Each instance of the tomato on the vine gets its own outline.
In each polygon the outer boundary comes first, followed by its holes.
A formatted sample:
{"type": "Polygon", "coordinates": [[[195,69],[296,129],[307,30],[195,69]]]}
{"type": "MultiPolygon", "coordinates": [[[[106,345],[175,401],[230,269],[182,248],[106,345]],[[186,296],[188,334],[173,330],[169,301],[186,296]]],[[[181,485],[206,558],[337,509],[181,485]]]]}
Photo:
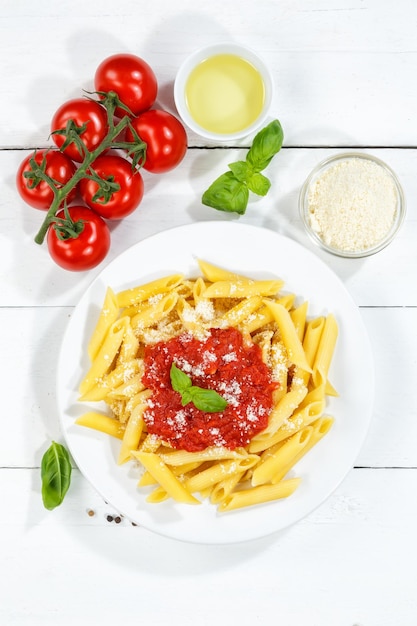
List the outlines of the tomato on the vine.
{"type": "MultiPolygon", "coordinates": [[[[117,93],[121,102],[129,108],[133,115],[137,115],[142,112],[147,110],[154,104],[157,94],[158,86],[156,77],[151,67],[144,60],[137,56],[132,54],[121,54],[115,54],[103,60],[96,70],[94,81],[96,91],[101,91],[106,92],[113,91],[117,93]]],[[[120,108],[116,108],[116,115],[121,117],[127,113],[120,108]]]]}
{"type": "Polygon", "coordinates": [[[103,181],[101,189],[96,181],[90,178],[83,178],[79,185],[80,194],[84,202],[98,214],[107,219],[115,220],[123,218],[133,212],[141,202],[144,192],[144,186],[142,176],[137,168],[132,168],[130,161],[118,155],[111,154],[98,157],[93,163],[89,172],[90,175],[92,170],[103,181]],[[113,182],[119,186],[118,190],[112,191],[113,182]]]}
{"type": "MultiPolygon", "coordinates": [[[[162,173],[170,170],[174,168],[181,162],[185,155],[187,150],[187,135],[184,127],[178,119],[167,111],[157,109],[153,109],[143,113],[137,117],[131,120],[131,124],[141,139],[147,144],[146,155],[146,160],[143,165],[144,169],[154,173],[162,173]]],[[[126,130],[126,137],[129,142],[134,140],[133,134],[129,128],[126,130]]]]}
{"type": "MultiPolygon", "coordinates": [[[[76,131],[82,142],[90,152],[99,146],[108,133],[108,121],[106,109],[96,101],[85,98],[75,98],[64,103],[60,106],[53,116],[51,123],[51,130],[52,138],[57,147],[61,149],[66,139],[65,135],[56,133],[57,130],[66,129],[68,121],[72,120],[76,126],[83,130],[76,131]]],[[[84,156],[73,141],[62,150],[68,157],[77,162],[83,162],[84,156]]]]}
{"type": "MultiPolygon", "coordinates": [[[[54,192],[50,185],[38,175],[32,166],[31,161],[33,160],[39,167],[54,183],[58,189],[67,183],[72,177],[76,171],[76,167],[72,160],[62,153],[56,150],[44,149],[33,152],[23,160],[18,169],[16,176],[16,186],[19,193],[23,200],[29,205],[37,209],[48,210],[54,198],[54,192]]],[[[75,187],[67,196],[66,200],[68,204],[74,200],[76,192],[75,187]]]]}
{"type": "Polygon", "coordinates": [[[64,210],[60,210],[55,217],[57,221],[50,225],[47,235],[47,243],[49,252],[53,260],[64,269],[74,271],[82,271],[90,269],[98,265],[106,256],[110,247],[110,231],[105,221],[95,212],[85,206],[72,206],[64,210]],[[77,232],[77,236],[71,237],[68,233],[68,228],[77,232]],[[70,216],[70,221],[66,218],[70,216]]]}

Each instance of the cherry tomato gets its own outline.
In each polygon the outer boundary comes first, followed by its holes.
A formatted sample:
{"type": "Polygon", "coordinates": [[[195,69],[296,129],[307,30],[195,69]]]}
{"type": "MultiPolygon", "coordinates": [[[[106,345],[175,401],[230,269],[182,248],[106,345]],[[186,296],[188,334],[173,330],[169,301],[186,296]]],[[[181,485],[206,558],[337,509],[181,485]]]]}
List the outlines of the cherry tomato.
{"type": "MultiPolygon", "coordinates": [[[[82,271],[90,269],[98,265],[105,257],[110,247],[110,231],[105,221],[93,211],[86,207],[82,206],[71,206],[67,210],[71,218],[74,222],[83,221],[83,228],[79,235],[75,238],[66,238],[60,239],[53,224],[49,228],[47,235],[47,243],[49,252],[53,260],[61,267],[67,270],[76,271],[82,271]]],[[[65,212],[62,210],[57,213],[57,219],[65,219],[65,212]]]]}
{"type": "MultiPolygon", "coordinates": [[[[18,169],[16,177],[16,184],[18,192],[24,201],[29,205],[37,209],[48,210],[54,199],[54,193],[51,187],[34,172],[32,177],[28,178],[23,174],[34,171],[29,161],[33,159],[49,177],[55,181],[57,188],[61,187],[71,179],[76,170],[75,164],[66,156],[57,150],[47,150],[45,149],[34,152],[26,157],[22,162],[18,169]]],[[[76,192],[76,187],[65,197],[68,204],[74,200],[76,192]]]]}
{"type": "MultiPolygon", "coordinates": [[[[151,67],[141,58],[132,54],[115,54],[105,59],[98,67],[95,74],[94,82],[96,91],[113,91],[117,93],[120,99],[130,110],[135,115],[147,110],[153,105],[156,99],[158,87],[156,77],[151,67]]],[[[128,114],[120,108],[115,111],[117,116],[121,117],[128,114]]]]}
{"type": "MultiPolygon", "coordinates": [[[[154,109],[145,112],[131,121],[133,127],[141,138],[147,145],[146,158],[143,168],[154,173],[162,173],[170,170],[174,168],[181,162],[185,155],[187,150],[187,137],[185,129],[181,122],[171,114],[165,111],[154,109]]],[[[133,133],[127,128],[126,137],[128,141],[133,141],[133,133]]]]}
{"type": "Polygon", "coordinates": [[[103,196],[95,200],[94,197],[99,190],[99,185],[95,181],[88,178],[83,178],[80,182],[80,194],[84,202],[97,213],[105,218],[113,220],[120,219],[133,212],[141,202],[144,192],[144,186],[142,177],[138,169],[132,169],[132,164],[123,157],[115,155],[104,155],[97,158],[94,162],[91,167],[98,176],[104,180],[116,183],[120,186],[120,189],[110,194],[108,200],[103,196]]]}
{"type": "MultiPolygon", "coordinates": [[[[107,134],[108,130],[107,112],[105,108],[97,102],[84,98],[76,98],[63,103],[54,114],[51,124],[51,132],[61,129],[65,129],[69,120],[73,120],[78,127],[86,126],[85,130],[79,135],[83,143],[90,152],[97,148],[107,134]]],[[[63,151],[68,157],[75,161],[82,162],[85,156],[80,153],[75,143],[70,143],[63,151]]],[[[65,140],[65,136],[58,134],[52,134],[52,139],[60,149],[65,140]]]]}

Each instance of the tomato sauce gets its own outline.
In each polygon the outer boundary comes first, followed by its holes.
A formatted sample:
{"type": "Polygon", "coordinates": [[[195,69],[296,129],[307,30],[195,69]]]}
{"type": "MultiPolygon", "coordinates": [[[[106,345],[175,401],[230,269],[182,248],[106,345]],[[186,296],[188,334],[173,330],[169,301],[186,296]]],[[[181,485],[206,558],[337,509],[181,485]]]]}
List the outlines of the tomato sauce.
{"type": "Polygon", "coordinates": [[[248,444],[254,435],[265,428],[273,405],[272,392],[276,388],[267,365],[263,362],[260,348],[257,344],[247,345],[239,331],[233,328],[209,330],[205,339],[200,339],[187,332],[167,341],[162,341],[145,349],[145,363],[144,384],[153,392],[143,417],[149,433],[156,435],[175,448],[190,451],[198,451],[210,446],[223,446],[232,449],[248,444]],[[173,363],[190,377],[193,385],[217,391],[229,404],[222,412],[208,413],[197,409],[192,403],[182,406],[180,393],[173,390],[170,378],[170,368],[173,363]]]}

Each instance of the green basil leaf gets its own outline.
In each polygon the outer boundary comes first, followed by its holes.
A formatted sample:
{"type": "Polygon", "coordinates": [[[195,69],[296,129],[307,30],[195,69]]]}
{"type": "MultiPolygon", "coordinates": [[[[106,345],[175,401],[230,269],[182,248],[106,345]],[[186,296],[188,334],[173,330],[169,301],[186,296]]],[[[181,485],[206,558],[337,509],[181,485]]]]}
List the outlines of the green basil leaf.
{"type": "Polygon", "coordinates": [[[192,386],[190,390],[193,403],[199,410],[210,413],[223,411],[228,405],[227,401],[214,390],[197,387],[192,386]]]}
{"type": "Polygon", "coordinates": [[[261,196],[265,196],[268,192],[271,186],[270,180],[261,173],[254,173],[249,179],[248,177],[247,183],[249,190],[256,194],[261,196]]]}
{"type": "Polygon", "coordinates": [[[191,386],[190,388],[185,390],[181,392],[180,391],[181,395],[182,406],[186,406],[188,404],[193,401],[193,398],[191,390],[192,388],[191,386]]]}
{"type": "Polygon", "coordinates": [[[251,169],[246,161],[239,161],[229,164],[228,166],[232,172],[236,179],[242,182],[246,182],[249,175],[251,175],[251,169]]]}
{"type": "Polygon", "coordinates": [[[170,376],[172,387],[175,391],[182,393],[187,389],[191,387],[192,383],[190,377],[176,366],[174,361],[171,366],[170,372],[170,376]]]}
{"type": "Polygon", "coordinates": [[[246,159],[253,169],[253,170],[258,172],[264,170],[278,151],[281,149],[283,141],[283,131],[280,123],[278,120],[274,120],[264,128],[258,132],[254,139],[251,147],[247,154],[246,159]]]}
{"type": "Polygon", "coordinates": [[[173,362],[170,371],[171,384],[173,389],[181,394],[182,407],[191,402],[199,409],[205,412],[218,412],[224,410],[228,404],[226,400],[219,395],[215,390],[205,389],[193,385],[190,377],[179,369],[173,362]]]}
{"type": "Polygon", "coordinates": [[[234,175],[232,171],[228,171],[216,179],[204,193],[202,197],[202,203],[215,209],[227,212],[235,212],[241,215],[245,213],[249,197],[249,191],[245,183],[237,179],[234,175]]]}
{"type": "Polygon", "coordinates": [[[58,443],[53,442],[44,454],[42,458],[41,466],[42,494],[43,503],[46,509],[51,510],[61,504],[70,486],[72,468],[68,452],[65,447],[58,443]]]}

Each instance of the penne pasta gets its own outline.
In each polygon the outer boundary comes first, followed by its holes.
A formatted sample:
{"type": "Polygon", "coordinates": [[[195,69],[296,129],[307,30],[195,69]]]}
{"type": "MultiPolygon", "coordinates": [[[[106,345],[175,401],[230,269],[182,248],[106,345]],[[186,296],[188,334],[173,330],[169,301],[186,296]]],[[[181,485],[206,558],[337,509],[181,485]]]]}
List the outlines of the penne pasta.
{"type": "Polygon", "coordinates": [[[240,459],[236,459],[225,461],[221,461],[202,471],[197,473],[186,481],[185,485],[188,491],[192,493],[201,491],[206,488],[210,487],[226,478],[243,472],[252,467],[257,463],[258,459],[257,455],[248,455],[240,459]]]}
{"type": "Polygon", "coordinates": [[[169,312],[173,310],[178,300],[178,294],[175,292],[170,292],[156,302],[151,304],[132,317],[131,324],[134,331],[141,330],[158,323],[162,319],[167,316],[169,312]]]}
{"type": "Polygon", "coordinates": [[[141,404],[137,404],[131,413],[127,422],[118,458],[118,465],[122,464],[129,460],[130,460],[132,451],[136,451],[138,449],[144,425],[143,414],[146,407],[145,403],[141,404]]]}
{"type": "Polygon", "coordinates": [[[228,496],[229,496],[242,479],[246,473],[246,469],[245,471],[236,473],[222,480],[213,486],[210,493],[210,500],[212,504],[218,504],[224,500],[228,496]]]}
{"type": "Polygon", "coordinates": [[[251,481],[253,486],[269,483],[278,473],[282,468],[286,468],[307,444],[312,434],[313,428],[307,427],[287,439],[282,446],[279,446],[274,453],[267,456],[265,460],[258,465],[253,471],[251,481]]]}
{"type": "Polygon", "coordinates": [[[142,464],[157,481],[170,497],[179,502],[191,504],[198,504],[200,503],[182,484],[169,469],[167,465],[163,462],[157,454],[134,451],[132,451],[132,455],[139,460],[142,464]]]}
{"type": "Polygon", "coordinates": [[[124,317],[119,320],[117,320],[111,325],[105,338],[96,356],[92,362],[91,367],[82,381],[79,389],[81,397],[88,391],[97,384],[100,379],[108,372],[117,354],[122,342],[124,335],[126,326],[128,322],[128,318],[124,317]]]}
{"type": "Polygon", "coordinates": [[[272,435],[276,434],[278,430],[286,421],[290,419],[307,394],[307,387],[296,385],[291,389],[280,399],[275,408],[271,412],[268,425],[266,429],[254,437],[249,445],[249,451],[255,453],[265,448],[262,446],[266,441],[266,448],[272,435]]]}
{"type": "Polygon", "coordinates": [[[222,281],[247,280],[245,277],[217,266],[202,259],[197,259],[199,268],[204,278],[211,282],[215,282],[222,281]]]}
{"type": "Polygon", "coordinates": [[[202,277],[198,277],[193,284],[192,293],[194,301],[195,305],[196,304],[201,300],[204,293],[206,289],[206,285],[203,278],[202,277]]]}
{"type": "Polygon", "coordinates": [[[124,290],[116,294],[116,301],[119,308],[123,308],[130,305],[145,301],[154,296],[168,292],[176,288],[183,281],[183,274],[175,274],[160,278],[143,285],[124,290]]]}
{"type": "Polygon", "coordinates": [[[272,322],[274,318],[272,313],[267,306],[262,306],[256,311],[248,316],[248,318],[242,322],[240,326],[243,332],[249,334],[253,333],[262,328],[266,326],[272,322]]]}
{"type": "Polygon", "coordinates": [[[337,325],[333,315],[329,314],[326,318],[317,351],[312,370],[312,378],[316,387],[327,382],[328,373],[335,347],[338,333],[337,325]]]}
{"type": "MultiPolygon", "coordinates": [[[[305,301],[299,306],[295,308],[290,309],[290,316],[293,324],[295,328],[296,333],[300,341],[303,342],[306,325],[308,307],[308,303],[305,301]]],[[[307,354],[306,357],[308,362],[307,354]]]]}
{"type": "Polygon", "coordinates": [[[288,497],[293,494],[301,482],[301,478],[292,478],[280,482],[274,485],[264,485],[245,490],[237,491],[233,492],[227,496],[220,503],[218,507],[218,512],[225,512],[268,502],[288,497]]]}
{"type": "Polygon", "coordinates": [[[112,417],[97,412],[91,411],[85,413],[76,419],[75,423],[104,433],[122,440],[125,430],[125,426],[118,420],[112,417]]]}
{"type": "Polygon", "coordinates": [[[139,341],[137,337],[134,333],[132,328],[131,323],[126,323],[125,331],[120,350],[117,363],[122,365],[126,363],[130,363],[136,356],[138,352],[139,348],[139,341]]]}
{"type": "Polygon", "coordinates": [[[299,338],[296,330],[292,322],[290,314],[282,304],[268,300],[264,300],[266,305],[272,314],[280,330],[282,339],[287,351],[288,357],[290,361],[302,369],[307,371],[311,371],[311,368],[307,361],[302,344],[299,338]]]}
{"type": "Polygon", "coordinates": [[[262,304],[262,297],[256,295],[243,300],[223,314],[220,319],[221,325],[235,327],[242,323],[249,316],[259,309],[262,304]]]}
{"type": "Polygon", "coordinates": [[[208,286],[203,295],[204,298],[240,298],[254,296],[272,296],[278,294],[284,283],[280,280],[242,280],[226,280],[218,281],[208,286]]]}
{"type": "Polygon", "coordinates": [[[163,487],[159,486],[157,488],[153,490],[151,494],[147,497],[147,501],[151,503],[159,503],[169,499],[169,495],[168,494],[163,487]]]}
{"type": "Polygon", "coordinates": [[[288,497],[298,488],[300,477],[286,478],[287,474],[330,430],[335,418],[324,414],[327,395],[337,395],[328,377],[339,331],[333,314],[308,318],[308,300],[296,305],[296,293],[282,293],[283,281],[279,279],[255,280],[198,259],[201,276],[187,280],[179,272],[116,293],[109,286],[87,349],[90,365],[79,386],[80,402],[104,402],[110,415],[96,411],[87,411],[75,421],[77,425],[99,431],[121,440],[116,463],[120,465],[133,461],[142,469],[137,487],[151,489],[146,502],[157,504],[170,499],[182,504],[200,504],[201,499],[207,499],[222,513],[288,497]],[[194,427],[194,420],[200,428],[182,445],[182,433],[194,427]],[[155,377],[163,367],[171,367],[156,385],[155,377]],[[180,374],[174,385],[171,371],[173,362],[180,374]],[[213,391],[222,404],[212,411],[213,391]],[[244,384],[253,377],[253,386],[247,391],[244,384]],[[168,348],[173,340],[176,350],[170,355],[168,348]],[[203,398],[194,405],[193,392],[203,398]],[[162,427],[155,428],[155,418],[161,420],[162,427]],[[190,354],[183,352],[197,341],[190,354]],[[162,402],[158,393],[167,390],[162,402]],[[202,446],[200,439],[206,430],[206,438],[202,446]]]}
{"type": "Polygon", "coordinates": [[[231,450],[225,447],[219,446],[217,447],[210,447],[198,452],[191,452],[184,450],[172,450],[168,452],[159,454],[164,461],[164,462],[171,466],[177,466],[184,465],[188,463],[199,463],[207,461],[213,461],[234,459],[239,460],[247,458],[248,454],[245,449],[241,449],[231,450]]]}
{"type": "Polygon", "coordinates": [[[323,416],[314,421],[311,425],[307,427],[309,430],[308,440],[304,442],[304,446],[301,446],[296,456],[289,460],[287,466],[283,465],[271,479],[271,483],[275,484],[281,481],[298,461],[310,451],[313,446],[314,446],[328,433],[334,422],[333,418],[327,416],[323,416]]]}
{"type": "Polygon", "coordinates": [[[88,344],[87,350],[90,360],[94,360],[107,334],[109,329],[119,316],[119,309],[115,295],[112,289],[108,286],[97,323],[89,341],[88,344]]]}

